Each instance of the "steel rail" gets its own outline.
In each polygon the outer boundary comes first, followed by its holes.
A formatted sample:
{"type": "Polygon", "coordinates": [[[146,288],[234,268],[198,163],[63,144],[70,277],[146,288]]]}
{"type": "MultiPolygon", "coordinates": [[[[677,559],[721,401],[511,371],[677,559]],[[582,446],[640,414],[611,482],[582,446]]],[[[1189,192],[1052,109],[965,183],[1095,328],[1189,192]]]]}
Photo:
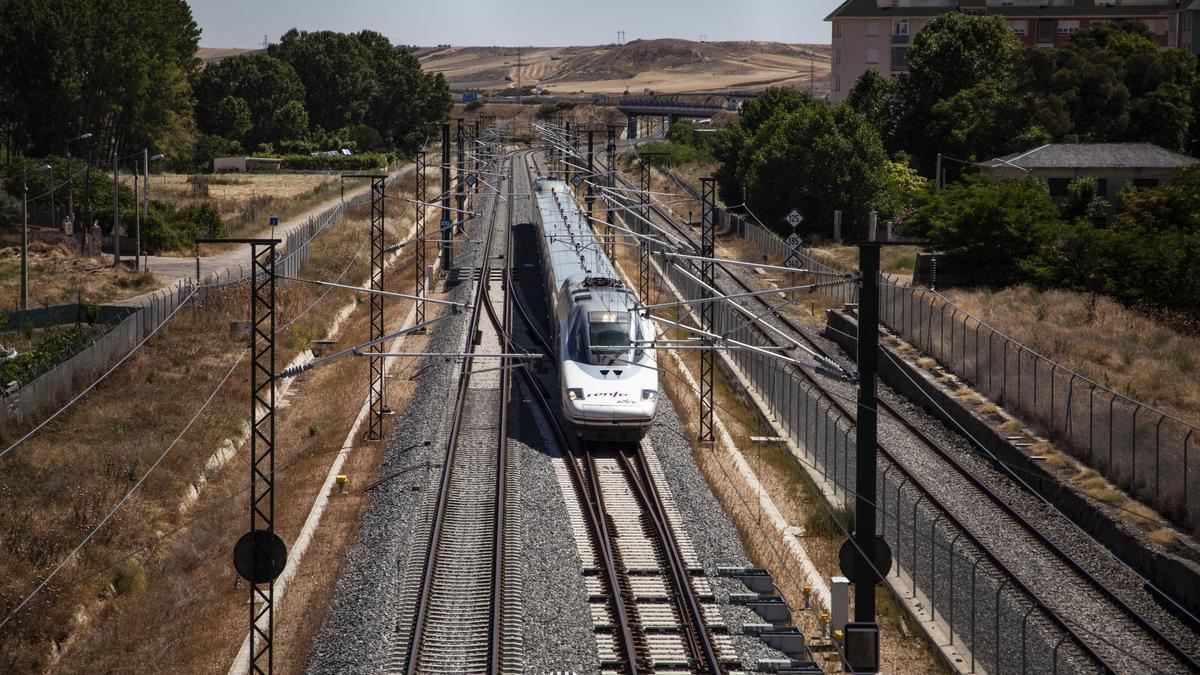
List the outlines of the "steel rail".
{"type": "MultiPolygon", "coordinates": [[[[933,451],[1043,546],[1171,652],[1195,670],[1200,671],[1200,663],[1165,635],[1144,616],[1119,597],[1113,589],[1086,570],[1046,535],[947,451],[888,402],[880,397],[878,405],[926,446],[933,451]]],[[[1069,634],[1084,652],[1110,672],[1119,672],[1114,666],[1098,654],[1083,636],[1054,611],[984,544],[948,509],[940,504],[923,482],[915,477],[896,457],[880,444],[878,449],[882,456],[898,468],[902,475],[946,515],[946,520],[965,533],[967,537],[995,566],[1012,579],[1014,585],[1047,615],[1053,623],[1069,634]]],[[[823,382],[797,367],[798,372],[818,389],[832,405],[836,407],[847,420],[852,422],[857,418],[836,396],[830,395],[823,382]]],[[[811,345],[814,350],[829,359],[828,353],[787,317],[777,313],[774,318],[811,345]]],[[[651,210],[694,246],[689,233],[677,224],[675,218],[651,205],[651,210]]],[[[749,284],[716,261],[716,266],[739,287],[748,291],[753,289],[749,284]]],[[[773,345],[779,344],[768,332],[756,327],[759,333],[773,345]]],[[[760,297],[752,297],[758,302],[766,304],[760,297]]],[[[619,173],[618,180],[629,184],[619,173]]]]}
{"type": "MultiPolygon", "coordinates": [[[[417,675],[425,622],[430,609],[429,604],[442,534],[442,523],[449,497],[449,487],[462,426],[463,415],[471,374],[471,359],[464,359],[459,375],[450,435],[443,458],[443,469],[438,488],[438,496],[423,569],[422,583],[418,597],[418,604],[407,654],[406,672],[410,675],[417,675]]],[[[475,348],[475,338],[484,306],[489,304],[487,300],[488,277],[490,272],[490,261],[487,257],[492,245],[497,217],[498,202],[491,208],[486,242],[483,249],[484,258],[472,305],[473,309],[465,339],[464,353],[472,353],[475,348]]],[[[496,595],[493,591],[493,603],[496,595]]]]}

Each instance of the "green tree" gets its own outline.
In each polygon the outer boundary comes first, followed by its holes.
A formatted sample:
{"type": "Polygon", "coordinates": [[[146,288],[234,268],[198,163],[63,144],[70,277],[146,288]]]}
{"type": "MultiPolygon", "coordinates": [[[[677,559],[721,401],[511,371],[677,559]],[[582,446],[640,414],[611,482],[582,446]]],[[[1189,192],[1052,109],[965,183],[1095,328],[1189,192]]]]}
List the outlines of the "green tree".
{"type": "Polygon", "coordinates": [[[881,221],[899,223],[912,214],[921,203],[931,185],[931,181],[923,177],[907,163],[907,157],[901,157],[902,161],[887,160],[884,165],[882,186],[872,203],[881,221]]]}
{"type": "Polygon", "coordinates": [[[189,151],[194,135],[190,79],[200,67],[195,54],[200,32],[184,0],[0,0],[0,121],[0,128],[11,127],[16,144],[34,156],[65,152],[65,140],[86,131],[95,134],[91,145],[99,157],[109,156],[116,142],[123,148],[149,147],[177,156],[189,151]]]}
{"type": "Polygon", "coordinates": [[[1041,182],[1031,178],[1013,181],[995,181],[976,175],[969,175],[963,182],[951,185],[931,197],[905,225],[906,232],[930,240],[944,255],[945,263],[953,270],[972,273],[980,284],[1003,285],[1033,278],[1039,273],[1047,251],[1054,247],[1061,224],[1056,206],[1041,182]]]}
{"type": "Polygon", "coordinates": [[[234,96],[226,96],[220,102],[217,108],[213,125],[213,132],[218,135],[245,143],[252,126],[250,107],[244,99],[234,96]]]}
{"type": "Polygon", "coordinates": [[[1183,50],[1160,50],[1146,27],[1138,22],[1095,23],[1074,35],[1069,43],[1060,48],[1028,50],[1023,60],[1021,88],[1031,95],[1038,124],[1059,142],[1150,142],[1175,150],[1186,148],[1189,128],[1194,118],[1193,100],[1197,87],[1196,58],[1183,50]]]}
{"type": "Polygon", "coordinates": [[[728,204],[739,204],[743,202],[744,188],[738,169],[744,149],[762,125],[778,113],[794,111],[816,104],[815,100],[806,93],[787,88],[773,87],[764,91],[762,95],[747,103],[738,119],[734,124],[718,133],[711,143],[711,152],[720,166],[714,173],[721,199],[728,204]]]}
{"type": "Polygon", "coordinates": [[[1200,167],[1195,166],[1180,171],[1172,183],[1157,188],[1135,191],[1124,198],[1121,211],[1109,228],[1094,231],[1104,292],[1131,306],[1154,307],[1198,314],[1196,298],[1200,297],[1200,167]]]}
{"type": "MultiPolygon", "coordinates": [[[[1048,135],[1034,124],[1031,110],[1011,82],[1005,84],[989,78],[937,102],[929,112],[926,124],[931,135],[938,140],[938,147],[943,154],[967,161],[980,161],[1003,155],[1020,148],[1034,147],[1048,141],[1048,135]]],[[[957,175],[959,164],[946,167],[951,176],[957,175]]]]}
{"type": "Polygon", "coordinates": [[[861,115],[878,130],[883,138],[887,139],[894,122],[891,118],[894,105],[895,81],[884,76],[876,69],[872,67],[863,72],[856,81],[847,96],[845,103],[861,115]]]}
{"type": "Polygon", "coordinates": [[[292,100],[285,104],[274,113],[272,120],[273,137],[278,140],[302,140],[307,136],[309,128],[309,115],[302,102],[298,100],[292,100]]]}
{"type": "MultiPolygon", "coordinates": [[[[294,128],[279,129],[276,125],[277,116],[289,103],[298,102],[302,109],[305,96],[304,86],[290,64],[267,54],[258,53],[229,57],[206,67],[198,79],[196,87],[196,117],[201,132],[235,138],[249,146],[285,139],[293,138],[294,128]],[[248,137],[232,134],[220,124],[221,104],[229,95],[247,102],[252,131],[248,137]]],[[[293,107],[282,123],[294,127],[297,117],[293,107]]]]}
{"type": "MultiPolygon", "coordinates": [[[[1008,92],[1015,81],[1015,72],[1020,45],[1003,18],[998,16],[984,17],[952,12],[936,17],[914,37],[908,52],[909,73],[897,79],[896,142],[913,157],[918,168],[927,176],[933,173],[937,153],[945,148],[940,132],[929,125],[930,117],[938,104],[987,81],[999,92],[1008,92]]],[[[964,103],[960,98],[951,108],[961,108],[964,103]]]]}
{"type": "Polygon", "coordinates": [[[855,227],[864,228],[871,203],[883,185],[883,168],[886,156],[877,132],[859,115],[845,105],[833,106],[810,102],[794,110],[782,108],[763,123],[745,145],[737,167],[738,181],[746,188],[746,200],[755,213],[769,224],[780,223],[790,208],[798,208],[811,226],[824,229],[831,223],[834,210],[843,210],[846,231],[853,233],[855,227]]]}

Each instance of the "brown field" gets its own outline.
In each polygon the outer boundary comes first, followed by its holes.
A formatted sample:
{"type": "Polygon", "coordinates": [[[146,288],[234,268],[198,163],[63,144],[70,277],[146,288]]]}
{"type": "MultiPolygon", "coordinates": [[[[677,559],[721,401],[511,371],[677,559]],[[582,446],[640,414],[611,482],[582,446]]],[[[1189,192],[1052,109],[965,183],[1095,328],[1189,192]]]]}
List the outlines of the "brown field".
{"type": "MultiPolygon", "coordinates": [[[[821,94],[827,92],[830,67],[829,45],[805,45],[755,41],[702,43],[678,39],[634,40],[622,45],[522,48],[521,53],[521,85],[544,87],[550,94],[640,94],[648,88],[658,93],[756,91],[771,86],[809,87],[811,69],[821,94]]],[[[517,48],[483,47],[449,47],[417,51],[424,69],[444,73],[454,90],[473,89],[495,90],[517,86],[517,48]]]]}
{"type": "MultiPolygon", "coordinates": [[[[136,671],[225,672],[246,629],[246,588],[235,589],[228,549],[245,527],[246,449],[242,446],[222,469],[205,465],[223,439],[237,438],[247,413],[247,363],[234,364],[246,341],[229,324],[245,318],[247,285],[238,283],[214,294],[204,311],[183,310],[133,358],[81,402],[0,461],[9,488],[0,502],[0,601],[11,608],[71,550],[166,449],[210,393],[216,397],[139,490],[67,567],[0,635],[4,672],[125,672],[136,671]]],[[[279,411],[277,429],[277,529],[290,546],[362,400],[367,365],[360,359],[345,359],[299,378],[289,406],[279,411]]],[[[276,656],[283,672],[298,672],[355,532],[359,510],[368,498],[357,491],[332,505],[289,595],[292,610],[276,616],[278,636],[287,636],[276,656]]],[[[325,332],[336,309],[355,298],[351,292],[285,283],[279,287],[279,367],[325,332]]],[[[368,208],[357,208],[331,232],[317,237],[305,274],[332,280],[350,265],[345,280],[353,284],[366,278],[369,262],[365,252],[368,208]]],[[[362,486],[376,473],[382,445],[357,446],[345,468],[354,486],[362,486]]],[[[361,307],[343,327],[340,340],[358,342],[366,335],[366,313],[361,307]]],[[[389,384],[389,403],[402,410],[406,384],[399,378],[389,384]]],[[[410,253],[388,275],[397,280],[411,278],[410,253]]],[[[408,307],[397,302],[390,313],[398,324],[408,307]]],[[[1,437],[11,440],[23,430],[10,427],[1,437]]],[[[406,216],[392,226],[405,229],[412,220],[406,216]]],[[[408,179],[396,191],[412,193],[408,179]]]]}
{"type": "Polygon", "coordinates": [[[1195,385],[1200,369],[1200,336],[1183,334],[1156,320],[1126,308],[1103,296],[1096,296],[1093,305],[1090,294],[1060,290],[1040,291],[1026,285],[1001,290],[951,289],[942,293],[976,317],[994,326],[1034,350],[1110,388],[1194,423],[1200,420],[1200,392],[1195,385]]]}
{"type": "MultiPolygon", "coordinates": [[[[59,246],[41,243],[31,243],[29,258],[29,308],[82,302],[102,304],[154,290],[162,285],[150,274],[138,274],[123,268],[115,268],[110,261],[97,257],[83,258],[59,246]]],[[[0,310],[12,310],[18,306],[20,283],[20,260],[19,247],[6,247],[0,250],[0,310]]]]}
{"type": "Polygon", "coordinates": [[[267,200],[295,200],[300,203],[295,206],[311,206],[312,197],[331,197],[340,187],[339,177],[324,174],[252,174],[205,175],[165,174],[151,176],[151,199],[165,201],[180,207],[209,202],[224,217],[240,214],[267,200]]]}

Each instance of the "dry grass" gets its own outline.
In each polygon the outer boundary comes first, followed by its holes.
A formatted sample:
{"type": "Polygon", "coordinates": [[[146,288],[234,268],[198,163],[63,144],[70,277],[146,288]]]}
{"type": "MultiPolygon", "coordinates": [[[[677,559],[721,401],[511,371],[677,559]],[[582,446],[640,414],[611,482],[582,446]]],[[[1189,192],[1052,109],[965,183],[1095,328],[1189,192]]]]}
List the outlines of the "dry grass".
{"type": "Polygon", "coordinates": [[[999,425],[999,429],[1006,432],[1016,432],[1021,431],[1022,425],[1020,421],[1015,419],[1009,419],[999,425]]]}
{"type": "Polygon", "coordinates": [[[1186,420],[1200,420],[1200,388],[1193,386],[1200,373],[1200,336],[1184,334],[1099,296],[1090,312],[1088,294],[1057,290],[1043,292],[1026,286],[1018,286],[1000,291],[952,289],[945,294],[973,315],[1006,332],[1032,349],[1071,368],[1100,383],[1133,398],[1159,407],[1186,420]]]}
{"type": "Polygon", "coordinates": [[[917,360],[917,365],[921,368],[925,369],[930,370],[937,368],[938,364],[936,360],[930,357],[922,357],[917,360]]]}
{"type": "MultiPolygon", "coordinates": [[[[714,373],[714,405],[735,444],[787,522],[805,525],[804,549],[824,578],[840,573],[836,554],[845,536],[828,513],[823,496],[782,445],[751,443],[751,435],[773,435],[750,406],[747,394],[719,368],[714,373]]],[[[738,530],[747,553],[756,564],[772,571],[776,583],[791,607],[796,608],[793,621],[808,635],[821,634],[820,621],[813,611],[801,611],[806,605],[805,580],[774,527],[760,509],[756,495],[752,494],[723,449],[702,447],[696,441],[699,402],[681,374],[672,365],[675,361],[663,355],[660,365],[665,368],[662,383],[694,448],[693,455],[712,489],[738,530]]],[[[945,672],[943,666],[921,637],[904,638],[898,624],[907,613],[895,604],[889,593],[881,589],[877,595],[877,609],[883,623],[882,658],[889,672],[945,672]]],[[[617,247],[618,270],[637,270],[633,247],[617,247]]],[[[686,351],[679,354],[687,370],[698,373],[699,352],[686,351]]],[[[655,282],[648,302],[663,302],[669,300],[655,282]]],[[[835,514],[844,526],[851,522],[850,510],[835,514]]],[[[667,316],[674,321],[679,319],[678,311],[667,316]]],[[[836,663],[827,661],[826,668],[836,667],[836,663]]]]}
{"type": "MultiPolygon", "coordinates": [[[[4,668],[19,672],[57,669],[113,672],[161,669],[168,654],[170,666],[185,672],[223,672],[244,632],[245,589],[235,591],[227,551],[244,527],[244,449],[222,470],[205,470],[205,463],[222,439],[237,437],[246,416],[246,363],[242,364],[180,443],[116,517],[46,591],[0,635],[0,651],[9,656],[4,668]],[[186,513],[181,512],[180,501],[202,474],[208,481],[186,513]],[[149,547],[118,566],[113,564],[123,555],[144,546],[149,547]],[[182,525],[184,529],[159,542],[158,536],[182,525]],[[62,650],[62,661],[55,667],[53,645],[62,650]]],[[[23,486],[0,501],[4,554],[0,559],[0,593],[10,607],[96,523],[171,440],[244,349],[244,338],[229,332],[229,321],[244,319],[247,287],[235,285],[211,297],[204,311],[185,310],[105,384],[2,461],[7,484],[23,486]]],[[[321,392],[321,397],[299,397],[279,414],[277,445],[277,530],[290,542],[300,527],[316,484],[322,479],[360,404],[366,365],[361,359],[347,359],[295,386],[321,392]]],[[[319,278],[336,277],[366,238],[366,214],[361,210],[315,241],[307,273],[319,278]]],[[[282,324],[321,297],[323,290],[306,285],[284,284],[279,287],[279,317],[282,324]]],[[[351,299],[349,291],[332,291],[296,325],[316,335],[323,332],[335,309],[351,299]]],[[[347,467],[362,479],[379,460],[366,451],[347,467]]],[[[352,341],[365,334],[365,316],[356,316],[342,332],[352,341]]],[[[301,617],[316,622],[323,613],[317,592],[301,617]]],[[[287,670],[300,670],[308,649],[297,642],[287,670]]],[[[347,280],[355,283],[366,277],[366,255],[360,256],[347,280]]],[[[304,340],[280,347],[279,363],[285,363],[304,340]]],[[[352,540],[356,516],[351,516],[346,535],[352,540]]],[[[324,569],[336,574],[339,557],[324,569]]],[[[300,626],[297,636],[316,629],[300,626]]],[[[330,588],[335,577],[321,577],[330,588]]]]}
{"type": "Polygon", "coordinates": [[[250,173],[244,174],[201,175],[167,174],[151,176],[152,198],[182,207],[202,203],[213,205],[223,217],[240,214],[252,205],[270,199],[287,201],[303,199],[315,193],[319,193],[326,197],[331,196],[340,187],[340,178],[326,174],[269,174],[250,173]]]}
{"type": "MultiPolygon", "coordinates": [[[[73,303],[81,301],[102,304],[143,293],[158,288],[161,284],[150,274],[138,274],[123,268],[118,268],[98,257],[80,257],[61,247],[36,243],[30,245],[29,264],[29,302],[31,308],[73,303]]],[[[8,247],[0,250],[0,309],[15,309],[18,305],[20,286],[20,253],[18,248],[8,247]]]]}
{"type": "Polygon", "coordinates": [[[992,403],[984,403],[978,407],[978,412],[982,414],[988,414],[995,413],[999,410],[998,406],[992,403]]]}
{"type": "Polygon", "coordinates": [[[1156,529],[1147,534],[1147,539],[1157,544],[1165,546],[1169,546],[1177,540],[1177,535],[1174,529],[1164,527],[1156,529]]]}

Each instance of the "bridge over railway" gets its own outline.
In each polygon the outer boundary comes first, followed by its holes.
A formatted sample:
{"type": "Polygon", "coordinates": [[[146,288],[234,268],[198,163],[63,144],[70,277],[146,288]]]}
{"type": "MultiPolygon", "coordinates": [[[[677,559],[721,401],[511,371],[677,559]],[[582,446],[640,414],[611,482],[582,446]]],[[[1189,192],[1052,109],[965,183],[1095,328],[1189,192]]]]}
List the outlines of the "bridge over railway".
{"type": "Polygon", "coordinates": [[[722,112],[735,112],[741,109],[741,103],[733,100],[699,102],[686,100],[676,96],[638,96],[636,97],[622,97],[617,104],[617,109],[627,115],[628,138],[636,138],[638,131],[638,120],[642,117],[662,118],[666,120],[666,130],[680,118],[706,119],[722,112]]]}

